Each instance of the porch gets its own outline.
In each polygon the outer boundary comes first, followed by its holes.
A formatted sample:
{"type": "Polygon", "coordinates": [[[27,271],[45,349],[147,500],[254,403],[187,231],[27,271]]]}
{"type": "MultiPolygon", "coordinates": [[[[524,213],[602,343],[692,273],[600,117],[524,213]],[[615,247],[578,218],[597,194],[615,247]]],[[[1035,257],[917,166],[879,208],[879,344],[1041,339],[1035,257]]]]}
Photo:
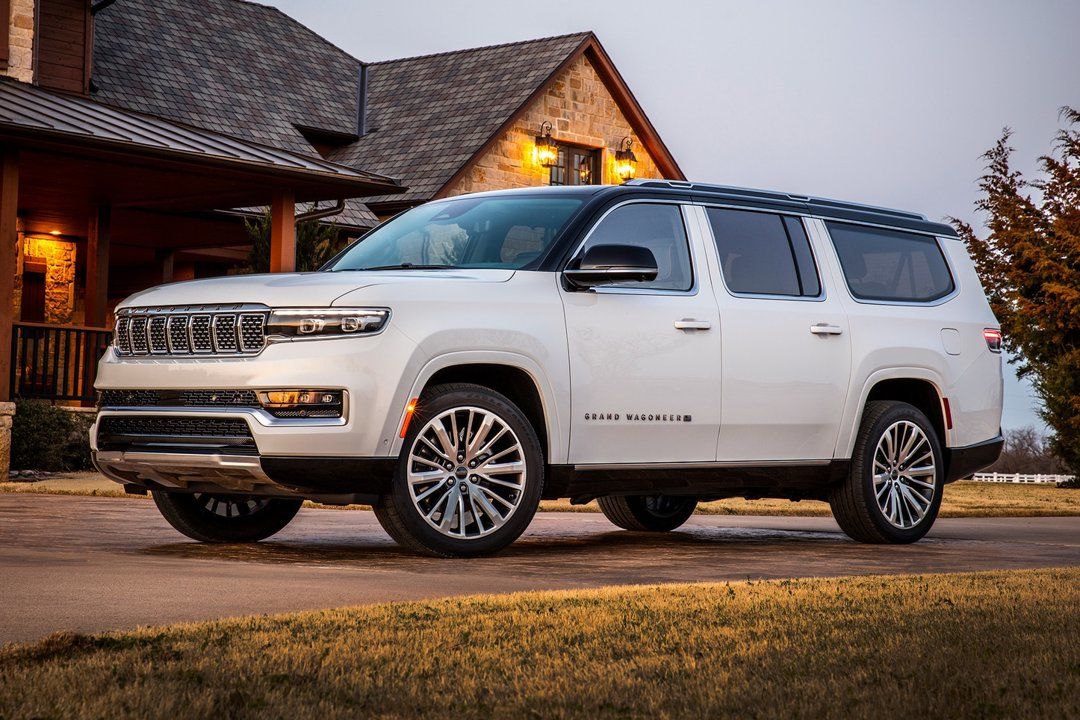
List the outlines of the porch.
{"type": "MultiPolygon", "coordinates": [[[[224,274],[227,266],[245,258],[248,239],[241,222],[218,211],[242,207],[271,207],[271,272],[294,270],[296,203],[339,200],[402,190],[394,181],[314,158],[115,108],[82,98],[4,79],[0,81],[0,299],[0,402],[30,397],[75,404],[93,403],[94,366],[110,339],[111,311],[124,296],[163,282],[224,274]]],[[[6,468],[6,455],[0,442],[0,469],[6,468]]]]}

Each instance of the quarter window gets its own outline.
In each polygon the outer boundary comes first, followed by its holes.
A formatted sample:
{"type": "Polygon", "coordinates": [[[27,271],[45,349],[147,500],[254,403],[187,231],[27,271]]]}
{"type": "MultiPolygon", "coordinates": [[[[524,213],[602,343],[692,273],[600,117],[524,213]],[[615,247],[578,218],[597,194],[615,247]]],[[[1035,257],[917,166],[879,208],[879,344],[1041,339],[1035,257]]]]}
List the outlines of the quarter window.
{"type": "Polygon", "coordinates": [[[582,254],[589,248],[599,245],[635,245],[651,250],[657,262],[658,274],[654,281],[635,283],[627,283],[624,287],[684,291],[692,289],[693,280],[688,242],[680,208],[676,205],[664,204],[634,203],[617,208],[607,215],[594,229],[578,255],[582,254]]]}
{"type": "Polygon", "coordinates": [[[943,254],[936,238],[899,231],[827,221],[826,225],[835,247],[849,288],[853,296],[860,299],[900,302],[927,302],[939,299],[951,293],[955,286],[943,254]]]}
{"type": "Polygon", "coordinates": [[[730,291],[736,293],[804,297],[816,297],[820,295],[821,287],[807,235],[799,218],[761,212],[708,208],[707,213],[713,233],[725,282],[730,291]]]}

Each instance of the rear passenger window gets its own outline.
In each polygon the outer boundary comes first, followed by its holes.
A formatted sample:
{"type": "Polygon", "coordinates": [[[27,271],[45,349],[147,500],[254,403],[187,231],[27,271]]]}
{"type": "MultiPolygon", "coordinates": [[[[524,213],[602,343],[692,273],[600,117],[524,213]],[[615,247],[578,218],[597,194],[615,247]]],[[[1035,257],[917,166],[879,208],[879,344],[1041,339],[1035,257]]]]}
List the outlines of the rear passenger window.
{"type": "Polygon", "coordinates": [[[734,293],[806,297],[820,296],[821,288],[806,232],[799,218],[762,212],[707,208],[707,213],[716,243],[721,267],[726,285],[734,293]]]}
{"type": "Polygon", "coordinates": [[[853,296],[860,299],[902,302],[926,302],[935,300],[950,294],[955,286],[937,239],[932,237],[898,231],[827,221],[826,225],[835,247],[848,285],[853,296]]]}
{"type": "Polygon", "coordinates": [[[579,254],[594,246],[616,244],[641,246],[651,250],[657,262],[658,274],[654,281],[624,284],[618,287],[685,291],[692,289],[693,281],[688,241],[679,206],[670,204],[632,203],[615,209],[595,227],[579,254]]]}

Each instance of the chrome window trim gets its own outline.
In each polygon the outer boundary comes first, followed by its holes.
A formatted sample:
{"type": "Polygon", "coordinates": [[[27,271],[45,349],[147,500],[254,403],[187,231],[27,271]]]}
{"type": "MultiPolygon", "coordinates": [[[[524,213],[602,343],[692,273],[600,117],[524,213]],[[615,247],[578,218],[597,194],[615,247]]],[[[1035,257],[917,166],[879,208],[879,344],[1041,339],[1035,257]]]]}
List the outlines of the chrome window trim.
{"type": "Polygon", "coordinates": [[[698,257],[691,237],[687,207],[690,203],[683,200],[655,198],[633,198],[613,204],[595,221],[570,255],[570,259],[557,271],[561,278],[563,271],[579,254],[602,222],[614,211],[625,206],[635,204],[660,204],[677,206],[681,217],[690,260],[690,268],[692,284],[688,290],[679,290],[614,286],[606,286],[594,287],[587,291],[599,294],[612,295],[678,296],[683,297],[696,296],[700,289],[700,280],[696,269],[698,257]]]}
{"type": "Polygon", "coordinates": [[[719,250],[716,244],[716,237],[706,212],[702,219],[713,245],[720,283],[726,293],[731,297],[755,300],[776,300],[800,302],[825,302],[828,298],[826,283],[822,277],[821,262],[814,250],[813,244],[810,240],[810,229],[805,220],[811,216],[805,214],[784,212],[773,210],[723,205],[711,203],[695,203],[705,207],[711,207],[767,213],[779,216],[787,215],[799,217],[807,237],[808,245],[815,268],[815,272],[818,278],[820,293],[814,296],[775,295],[777,294],[735,292],[729,288],[719,259],[719,250]]]}

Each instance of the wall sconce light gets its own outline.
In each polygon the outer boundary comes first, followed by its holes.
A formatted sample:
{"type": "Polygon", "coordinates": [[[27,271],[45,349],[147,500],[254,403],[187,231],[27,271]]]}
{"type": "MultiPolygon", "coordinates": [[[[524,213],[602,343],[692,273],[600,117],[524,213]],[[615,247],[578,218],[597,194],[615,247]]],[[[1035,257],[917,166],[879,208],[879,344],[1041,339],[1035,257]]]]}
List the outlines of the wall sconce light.
{"type": "Polygon", "coordinates": [[[633,139],[627,135],[620,143],[620,148],[616,151],[615,156],[616,174],[625,182],[634,178],[636,173],[636,157],[632,150],[633,139]]]}
{"type": "Polygon", "coordinates": [[[558,164],[559,151],[556,143],[551,136],[552,124],[546,121],[541,126],[540,133],[536,138],[536,155],[538,163],[544,167],[550,168],[558,164]]]}

